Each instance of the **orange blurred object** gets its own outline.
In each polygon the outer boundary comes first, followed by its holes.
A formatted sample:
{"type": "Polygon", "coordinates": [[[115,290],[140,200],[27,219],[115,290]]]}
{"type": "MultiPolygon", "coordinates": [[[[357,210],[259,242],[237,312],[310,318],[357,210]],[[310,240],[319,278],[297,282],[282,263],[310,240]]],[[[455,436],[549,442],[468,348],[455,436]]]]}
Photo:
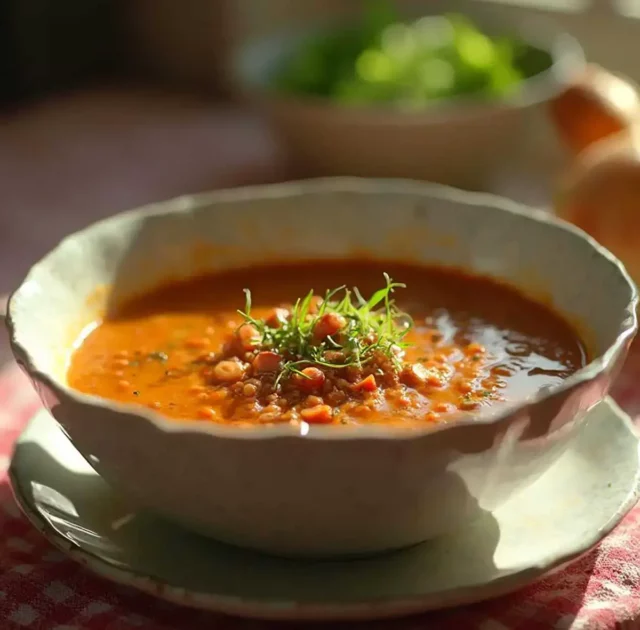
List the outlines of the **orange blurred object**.
{"type": "Polygon", "coordinates": [[[633,85],[596,66],[591,66],[586,75],[554,102],[550,110],[551,117],[560,135],[574,156],[572,165],[560,181],[555,210],[558,215],[583,229],[620,258],[636,281],[640,284],[640,95],[633,85]]]}
{"type": "Polygon", "coordinates": [[[579,80],[566,90],[550,104],[551,115],[560,135],[573,153],[577,154],[600,140],[627,129],[640,112],[640,97],[636,89],[627,81],[595,65],[589,65],[579,80]]]}

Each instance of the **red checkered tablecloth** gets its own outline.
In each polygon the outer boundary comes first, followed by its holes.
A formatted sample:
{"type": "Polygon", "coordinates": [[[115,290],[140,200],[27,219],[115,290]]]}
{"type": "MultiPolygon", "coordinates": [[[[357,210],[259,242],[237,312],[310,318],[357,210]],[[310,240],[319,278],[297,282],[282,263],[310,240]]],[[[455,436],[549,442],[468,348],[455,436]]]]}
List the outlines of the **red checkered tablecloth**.
{"type": "MultiPolygon", "coordinates": [[[[20,514],[11,495],[6,475],[13,444],[27,421],[39,407],[38,401],[25,377],[12,365],[0,371],[0,630],[272,630],[284,624],[233,619],[178,607],[96,577],[52,547],[20,514]]],[[[364,627],[394,630],[607,630],[615,628],[640,628],[640,509],[639,505],[624,520],[593,552],[575,564],[545,580],[509,596],[467,607],[397,620],[367,623],[364,627]]],[[[640,387],[636,385],[640,372],[640,345],[632,354],[614,392],[615,398],[636,418],[640,413],[640,387]]],[[[345,627],[350,624],[331,624],[330,628],[345,627]]]]}

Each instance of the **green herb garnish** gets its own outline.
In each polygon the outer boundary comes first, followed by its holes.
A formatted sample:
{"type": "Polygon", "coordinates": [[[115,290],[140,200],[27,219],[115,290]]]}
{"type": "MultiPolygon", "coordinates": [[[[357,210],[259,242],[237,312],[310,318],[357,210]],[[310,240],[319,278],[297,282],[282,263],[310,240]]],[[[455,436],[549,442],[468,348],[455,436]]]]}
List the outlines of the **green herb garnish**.
{"type": "Polygon", "coordinates": [[[304,298],[299,298],[294,305],[289,318],[277,327],[269,326],[264,319],[255,319],[251,313],[252,305],[251,292],[245,288],[246,301],[244,310],[238,311],[245,320],[245,325],[250,324],[257,330],[260,350],[272,351],[283,357],[283,365],[275,381],[276,388],[283,379],[295,374],[305,376],[302,371],[306,367],[312,366],[337,369],[353,366],[361,367],[381,354],[392,360],[396,368],[400,367],[399,353],[409,345],[403,339],[414,324],[408,315],[397,308],[392,295],[397,288],[405,288],[404,284],[395,282],[385,273],[385,286],[376,292],[366,301],[356,287],[351,290],[343,286],[326,292],[317,310],[311,308],[315,295],[312,289],[304,298]],[[344,319],[345,324],[338,334],[326,337],[320,341],[315,336],[316,326],[324,316],[333,312],[344,319]]]}
{"type": "Polygon", "coordinates": [[[394,106],[403,109],[423,109],[438,101],[458,98],[497,99],[514,94],[525,80],[549,69],[553,61],[549,52],[533,46],[515,34],[493,35],[467,16],[457,13],[424,16],[418,19],[404,20],[392,0],[367,0],[362,18],[345,25],[324,29],[303,39],[292,53],[283,58],[271,80],[274,89],[284,93],[329,98],[335,102],[349,106],[375,105],[394,106]]]}

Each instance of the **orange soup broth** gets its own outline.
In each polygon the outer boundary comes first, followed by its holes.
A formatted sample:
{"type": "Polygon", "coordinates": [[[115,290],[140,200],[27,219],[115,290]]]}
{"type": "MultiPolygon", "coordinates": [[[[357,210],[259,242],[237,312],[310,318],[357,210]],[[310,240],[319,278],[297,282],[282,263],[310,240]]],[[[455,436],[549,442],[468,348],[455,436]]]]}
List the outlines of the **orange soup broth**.
{"type": "Polygon", "coordinates": [[[304,407],[331,406],[331,423],[426,423],[446,421],[463,412],[475,412],[488,406],[533,395],[540,387],[557,384],[584,365],[587,357],[583,344],[569,324],[549,309],[508,287],[487,279],[447,270],[406,264],[353,260],[264,266],[207,275],[163,287],[123,304],[115,315],[98,324],[72,355],[68,372],[68,384],[79,391],[117,401],[142,405],[176,419],[197,419],[242,425],[302,421],[304,407]],[[291,401],[261,400],[252,395],[251,381],[230,388],[212,384],[207,360],[222,350],[244,320],[237,310],[244,308],[243,288],[251,288],[254,319],[266,318],[280,304],[290,304],[313,289],[317,295],[339,285],[357,286],[366,298],[381,286],[384,272],[407,287],[392,294],[399,307],[413,318],[414,325],[404,340],[410,343],[402,362],[426,367],[426,378],[417,389],[399,383],[351,395],[354,384],[346,384],[349,396],[333,396],[324,389],[291,401]]]}

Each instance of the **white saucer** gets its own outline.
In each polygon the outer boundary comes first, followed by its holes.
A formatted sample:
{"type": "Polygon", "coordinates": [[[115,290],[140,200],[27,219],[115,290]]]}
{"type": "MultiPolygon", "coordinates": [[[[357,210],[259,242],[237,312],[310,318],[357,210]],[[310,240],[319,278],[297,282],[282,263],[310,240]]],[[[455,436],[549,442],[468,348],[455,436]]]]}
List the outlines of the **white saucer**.
{"type": "Polygon", "coordinates": [[[572,448],[541,479],[492,515],[469,524],[465,530],[410,549],[369,559],[338,562],[308,562],[277,559],[230,547],[187,533],[161,520],[131,509],[91,468],[44,411],[36,415],[19,440],[9,471],[16,499],[29,520],[56,546],[104,577],[183,605],[250,617],[276,619],[367,619],[396,616],[468,603],[501,595],[519,588],[581,556],[603,538],[637,502],[640,476],[638,439],[627,416],[610,400],[593,409],[585,429],[572,448]]]}

